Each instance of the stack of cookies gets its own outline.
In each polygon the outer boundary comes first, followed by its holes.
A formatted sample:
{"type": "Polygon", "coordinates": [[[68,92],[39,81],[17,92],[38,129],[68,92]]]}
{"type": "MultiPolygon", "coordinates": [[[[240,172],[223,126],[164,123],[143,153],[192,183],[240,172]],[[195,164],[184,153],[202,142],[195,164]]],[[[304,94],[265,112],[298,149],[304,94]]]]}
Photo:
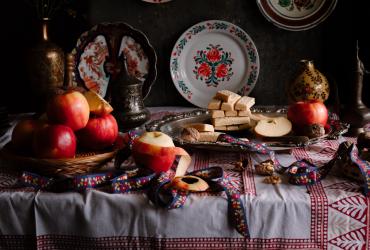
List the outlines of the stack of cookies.
{"type": "Polygon", "coordinates": [[[213,98],[208,105],[212,119],[212,124],[215,130],[230,131],[241,130],[246,129],[251,127],[253,120],[256,120],[251,113],[250,108],[255,104],[255,100],[253,97],[245,96],[241,96],[231,91],[227,90],[219,90],[213,98]]]}
{"type": "Polygon", "coordinates": [[[198,141],[203,142],[213,142],[217,141],[218,136],[222,133],[218,132],[215,132],[214,127],[214,126],[210,124],[198,123],[192,123],[184,126],[184,128],[182,132],[182,139],[192,142],[198,141]]]}

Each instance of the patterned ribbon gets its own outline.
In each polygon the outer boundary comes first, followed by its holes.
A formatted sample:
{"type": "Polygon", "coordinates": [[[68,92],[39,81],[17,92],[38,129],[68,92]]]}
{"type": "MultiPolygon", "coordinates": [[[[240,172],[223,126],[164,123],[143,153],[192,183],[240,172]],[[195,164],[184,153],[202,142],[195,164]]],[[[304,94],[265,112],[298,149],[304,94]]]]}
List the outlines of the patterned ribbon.
{"type": "MultiPolygon", "coordinates": [[[[117,193],[125,193],[139,190],[148,189],[148,197],[156,205],[170,209],[179,208],[184,205],[190,192],[173,188],[170,184],[174,174],[174,170],[163,172],[157,175],[148,169],[135,167],[130,169],[112,171],[104,173],[83,175],[70,178],[57,179],[40,176],[36,174],[28,172],[24,172],[21,177],[21,181],[25,184],[33,187],[38,190],[42,189],[54,191],[59,191],[72,190],[81,191],[90,188],[106,187],[110,192],[117,193]]],[[[274,151],[268,149],[265,144],[260,144],[248,141],[241,140],[225,134],[220,134],[218,141],[225,142],[246,147],[248,151],[263,154],[269,155],[274,163],[275,170],[282,173],[286,171],[289,176],[289,182],[298,185],[309,185],[317,182],[324,178],[329,172],[336,160],[338,160],[342,154],[339,148],[334,159],[324,166],[319,168],[304,160],[298,161],[287,167],[283,167],[275,157],[274,151]]],[[[228,201],[228,213],[232,224],[241,235],[249,238],[249,233],[245,210],[239,194],[225,175],[221,167],[213,167],[205,169],[197,170],[188,174],[204,179],[210,186],[208,191],[212,191],[216,192],[225,191],[228,201]]],[[[358,151],[355,145],[352,145],[349,156],[351,160],[361,171],[366,180],[364,189],[366,195],[370,195],[370,168],[369,163],[358,158],[358,151]]],[[[135,138],[135,134],[128,134],[131,138],[135,138]]],[[[125,151],[123,158],[130,154],[125,151]]]]}
{"type": "Polygon", "coordinates": [[[30,172],[24,171],[21,176],[20,179],[20,180],[25,186],[29,186],[34,188],[38,190],[40,189],[44,189],[48,187],[54,183],[54,179],[52,178],[44,177],[30,172]]]}
{"type": "MultiPolygon", "coordinates": [[[[60,191],[73,190],[78,191],[82,191],[90,188],[107,187],[108,191],[115,193],[125,193],[144,189],[148,189],[148,193],[149,199],[155,204],[170,209],[179,208],[184,205],[190,192],[173,188],[170,184],[174,175],[174,171],[163,172],[157,175],[148,169],[135,167],[121,171],[115,171],[98,174],[92,174],[77,176],[70,178],[57,179],[45,177],[29,172],[22,172],[21,181],[28,186],[31,186],[37,190],[60,191]]],[[[245,210],[239,194],[231,184],[227,176],[225,176],[222,167],[211,167],[211,168],[195,171],[188,174],[197,176],[205,180],[211,187],[207,190],[215,192],[225,191],[228,199],[228,213],[232,224],[241,235],[249,238],[249,234],[245,210]]]]}
{"type": "Polygon", "coordinates": [[[221,142],[225,142],[231,144],[238,145],[242,146],[246,148],[248,152],[253,152],[266,155],[268,154],[273,162],[274,162],[274,167],[277,172],[284,172],[286,169],[281,165],[277,159],[273,150],[269,150],[266,145],[267,144],[261,143],[254,143],[256,142],[242,140],[226,134],[220,134],[217,140],[217,141],[221,142]]]}
{"type": "Polygon", "coordinates": [[[287,172],[289,177],[289,181],[291,184],[300,185],[309,185],[314,184],[321,180],[321,179],[325,178],[330,169],[327,169],[329,165],[331,169],[331,165],[327,164],[320,168],[312,164],[305,160],[300,160],[293,163],[293,164],[288,167],[287,172]]]}
{"type": "MultiPolygon", "coordinates": [[[[187,174],[189,175],[196,176],[206,181],[210,187],[207,191],[215,191],[213,192],[225,191],[228,199],[228,213],[232,224],[240,234],[246,237],[250,238],[247,222],[245,210],[239,194],[232,185],[228,177],[225,176],[222,167],[210,167],[210,168],[194,171],[187,174]]],[[[178,190],[170,187],[171,177],[168,172],[166,173],[161,173],[159,177],[154,182],[153,187],[149,192],[149,198],[154,204],[171,209],[178,208],[183,206],[190,191],[178,190]]]]}
{"type": "MultiPolygon", "coordinates": [[[[364,194],[368,197],[370,197],[370,164],[368,161],[362,160],[359,156],[358,150],[355,144],[352,144],[350,147],[349,153],[352,164],[353,162],[355,167],[359,168],[360,171],[364,180],[364,186],[363,184],[364,194]]],[[[348,164],[347,167],[353,167],[353,164],[352,166],[348,164]]]]}
{"type": "Polygon", "coordinates": [[[275,155],[273,150],[269,150],[265,144],[261,143],[257,143],[238,139],[226,134],[221,134],[217,140],[220,141],[243,146],[250,152],[253,152],[266,155],[268,154],[274,163],[274,170],[280,173],[288,172],[289,176],[289,182],[296,185],[307,185],[314,184],[323,178],[324,178],[328,171],[323,168],[318,168],[315,166],[304,160],[297,161],[288,167],[285,167],[281,165],[275,155]]]}
{"type": "Polygon", "coordinates": [[[101,186],[105,185],[109,182],[112,177],[119,175],[120,172],[114,171],[103,173],[84,175],[76,176],[68,178],[69,177],[64,177],[52,178],[43,176],[33,173],[24,170],[20,178],[20,182],[26,186],[32,187],[36,190],[43,190],[57,192],[62,192],[68,190],[82,191],[91,188],[97,188],[101,186]]]}
{"type": "MultiPolygon", "coordinates": [[[[316,183],[326,177],[330,171],[334,164],[341,156],[347,152],[342,152],[343,144],[341,144],[334,158],[322,167],[318,167],[312,164],[306,160],[300,160],[295,162],[287,167],[282,166],[277,159],[273,151],[268,149],[265,144],[253,143],[255,142],[241,140],[226,134],[222,134],[218,137],[218,141],[222,142],[226,142],[231,144],[244,146],[250,152],[254,152],[262,154],[268,154],[274,163],[274,167],[277,172],[282,173],[287,172],[289,179],[289,183],[296,185],[311,185],[316,183]]],[[[354,163],[360,170],[365,180],[365,184],[364,189],[365,195],[370,195],[370,168],[369,163],[361,159],[358,155],[358,151],[357,147],[353,144],[350,149],[349,153],[348,153],[352,163],[354,163]]]]}

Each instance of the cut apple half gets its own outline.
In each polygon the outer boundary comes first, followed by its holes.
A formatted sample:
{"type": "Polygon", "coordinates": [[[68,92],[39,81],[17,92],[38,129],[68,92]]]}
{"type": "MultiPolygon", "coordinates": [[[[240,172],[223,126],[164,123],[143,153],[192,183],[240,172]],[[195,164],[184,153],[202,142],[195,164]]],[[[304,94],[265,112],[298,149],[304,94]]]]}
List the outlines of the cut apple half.
{"type": "Polygon", "coordinates": [[[156,173],[164,172],[168,171],[171,167],[177,156],[179,156],[179,160],[177,165],[176,170],[175,176],[181,176],[186,174],[187,169],[191,162],[191,157],[183,148],[175,146],[171,137],[163,133],[158,131],[152,132],[146,132],[135,140],[132,146],[132,154],[135,161],[138,165],[152,169],[156,173]]]}
{"type": "Polygon", "coordinates": [[[188,175],[189,176],[181,176],[175,177],[172,181],[172,187],[178,189],[187,191],[200,192],[207,190],[209,187],[208,183],[202,179],[196,176],[192,176],[188,175]]]}
{"type": "Polygon", "coordinates": [[[276,137],[283,136],[289,134],[292,130],[292,124],[287,118],[283,117],[272,117],[274,118],[265,119],[258,121],[254,129],[255,133],[261,136],[268,137],[276,137]]]}
{"type": "Polygon", "coordinates": [[[84,92],[84,95],[88,102],[90,110],[91,113],[96,115],[101,116],[109,114],[113,111],[113,107],[102,97],[97,93],[91,90],[84,92]]]}

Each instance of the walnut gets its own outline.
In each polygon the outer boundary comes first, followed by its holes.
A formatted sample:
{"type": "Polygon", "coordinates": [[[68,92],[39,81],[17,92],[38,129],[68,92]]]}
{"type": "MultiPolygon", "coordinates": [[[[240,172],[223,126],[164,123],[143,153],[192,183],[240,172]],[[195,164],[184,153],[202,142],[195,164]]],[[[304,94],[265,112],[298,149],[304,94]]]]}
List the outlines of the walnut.
{"type": "Polygon", "coordinates": [[[243,163],[240,161],[239,161],[235,163],[235,165],[234,169],[237,171],[243,171],[244,169],[243,163]]]}
{"type": "Polygon", "coordinates": [[[303,128],[303,135],[308,136],[310,138],[315,138],[320,137],[324,135],[325,135],[325,127],[320,124],[311,124],[313,125],[308,125],[303,128]]]}
{"type": "Polygon", "coordinates": [[[248,164],[248,160],[242,160],[235,162],[234,170],[237,171],[241,172],[244,171],[248,164]]]}
{"type": "Polygon", "coordinates": [[[199,140],[200,136],[200,135],[199,131],[194,128],[184,128],[181,134],[181,138],[184,140],[191,142],[195,142],[199,140]]]}
{"type": "Polygon", "coordinates": [[[280,177],[276,175],[271,175],[273,176],[268,176],[264,178],[263,182],[267,184],[275,184],[273,185],[281,183],[281,179],[280,177]]]}
{"type": "Polygon", "coordinates": [[[273,175],[274,171],[274,164],[272,160],[267,160],[265,161],[264,161],[259,164],[255,165],[255,170],[257,174],[262,175],[273,175]]]}
{"type": "Polygon", "coordinates": [[[237,171],[244,171],[248,164],[248,160],[243,160],[235,162],[235,165],[234,170],[237,171]]]}

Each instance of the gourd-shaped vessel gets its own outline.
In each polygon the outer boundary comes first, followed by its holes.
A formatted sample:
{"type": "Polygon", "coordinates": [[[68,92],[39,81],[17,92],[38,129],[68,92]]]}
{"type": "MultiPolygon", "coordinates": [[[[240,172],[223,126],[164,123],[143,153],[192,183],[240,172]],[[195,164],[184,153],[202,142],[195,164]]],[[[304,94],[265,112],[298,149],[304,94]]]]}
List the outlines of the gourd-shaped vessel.
{"type": "Polygon", "coordinates": [[[288,95],[291,101],[295,102],[299,101],[318,100],[323,102],[328,99],[330,90],[328,81],[326,77],[319,71],[315,67],[312,61],[305,60],[301,60],[302,66],[303,66],[297,77],[294,80],[288,87],[288,95]]]}

